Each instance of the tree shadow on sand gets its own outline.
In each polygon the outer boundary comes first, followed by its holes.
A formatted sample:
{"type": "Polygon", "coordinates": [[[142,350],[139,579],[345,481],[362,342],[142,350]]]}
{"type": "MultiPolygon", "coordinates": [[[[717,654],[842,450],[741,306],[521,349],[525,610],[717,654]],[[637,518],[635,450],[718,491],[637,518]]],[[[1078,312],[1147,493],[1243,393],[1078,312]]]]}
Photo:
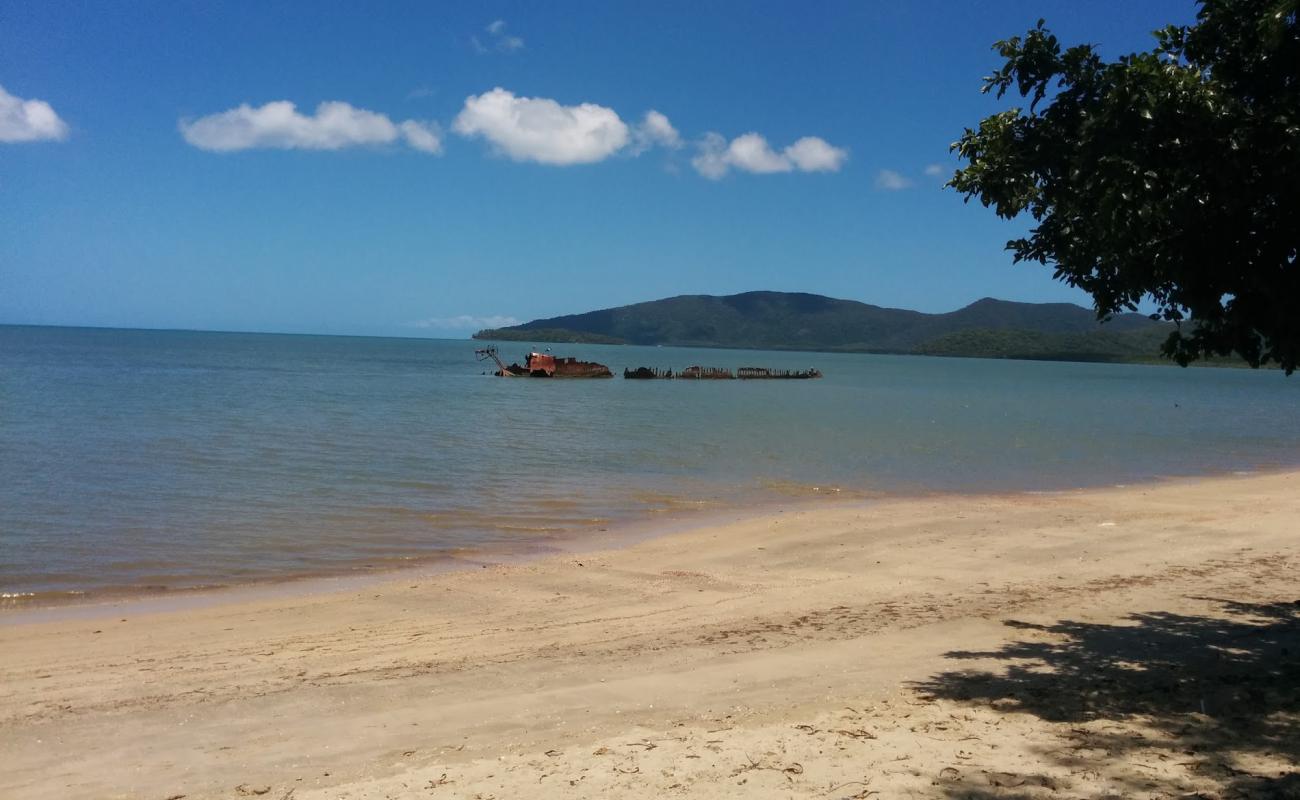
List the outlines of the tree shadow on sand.
{"type": "MultiPolygon", "coordinates": [[[[1059,741],[1042,751],[1043,763],[1072,775],[1105,773],[1104,780],[1093,781],[1095,797],[1129,796],[1203,798],[1300,798],[1300,603],[1249,604],[1211,598],[1195,598],[1214,603],[1220,615],[1192,616],[1164,613],[1135,614],[1119,625],[1065,621],[1047,626],[1009,620],[1006,624],[1025,632],[1023,639],[991,652],[951,652],[948,658],[1006,661],[1006,667],[996,671],[949,671],[916,685],[917,692],[931,700],[947,700],[1008,714],[1029,714],[1048,724],[1059,741]]],[[[948,797],[997,798],[1054,796],[1058,787],[1032,789],[1039,776],[1024,775],[1029,783],[1017,789],[1015,780],[1006,780],[998,787],[948,786],[948,797]]]]}

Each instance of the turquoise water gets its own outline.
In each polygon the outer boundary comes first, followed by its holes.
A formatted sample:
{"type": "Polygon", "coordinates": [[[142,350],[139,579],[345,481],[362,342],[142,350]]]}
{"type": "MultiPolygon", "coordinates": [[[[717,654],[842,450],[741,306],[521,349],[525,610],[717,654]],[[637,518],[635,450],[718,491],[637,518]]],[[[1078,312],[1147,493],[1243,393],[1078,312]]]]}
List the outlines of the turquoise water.
{"type": "MultiPolygon", "coordinates": [[[[486,376],[467,341],[10,327],[0,327],[0,592],[12,596],[208,585],[387,566],[410,558],[532,548],[628,521],[801,498],[923,491],[1041,490],[1120,483],[1148,478],[1291,465],[1300,462],[1300,380],[1276,372],[855,355],[597,346],[554,346],[556,351],[606,363],[619,375],[624,367],[747,366],[823,370],[822,381],[719,382],[503,380],[486,376]]],[[[502,342],[502,356],[521,359],[528,346],[502,342]]]]}

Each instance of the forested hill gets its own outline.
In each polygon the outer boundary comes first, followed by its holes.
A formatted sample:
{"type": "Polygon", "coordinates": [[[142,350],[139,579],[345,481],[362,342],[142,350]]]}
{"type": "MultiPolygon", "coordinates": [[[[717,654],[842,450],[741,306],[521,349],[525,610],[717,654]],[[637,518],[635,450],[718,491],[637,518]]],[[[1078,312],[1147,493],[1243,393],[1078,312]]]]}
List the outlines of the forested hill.
{"type": "Polygon", "coordinates": [[[1101,325],[1089,309],[1066,303],[1038,304],[983,299],[956,311],[936,315],[808,294],[759,291],[727,296],[687,295],[585,313],[531,321],[520,325],[477,332],[476,339],[864,352],[1107,361],[1155,360],[1170,327],[1137,314],[1120,315],[1101,325]]]}

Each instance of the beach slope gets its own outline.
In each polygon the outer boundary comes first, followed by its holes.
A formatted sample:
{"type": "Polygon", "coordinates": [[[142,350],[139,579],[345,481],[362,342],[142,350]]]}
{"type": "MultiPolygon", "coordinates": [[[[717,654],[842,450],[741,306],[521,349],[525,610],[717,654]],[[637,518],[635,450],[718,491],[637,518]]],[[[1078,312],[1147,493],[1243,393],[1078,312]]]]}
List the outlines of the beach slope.
{"type": "Polygon", "coordinates": [[[1300,790],[1300,473],[1275,473],[1050,494],[929,497],[793,506],[611,549],[519,564],[387,580],[337,591],[230,597],[170,610],[128,603],[43,617],[14,614],[0,620],[0,798],[134,798],[665,797],[1053,797],[1284,796],[1300,790]]]}

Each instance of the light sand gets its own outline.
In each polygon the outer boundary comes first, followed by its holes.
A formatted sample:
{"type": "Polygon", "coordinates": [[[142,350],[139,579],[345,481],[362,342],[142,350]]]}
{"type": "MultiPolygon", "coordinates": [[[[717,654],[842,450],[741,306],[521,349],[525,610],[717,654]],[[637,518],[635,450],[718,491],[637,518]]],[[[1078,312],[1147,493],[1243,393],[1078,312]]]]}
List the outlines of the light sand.
{"type": "Polygon", "coordinates": [[[803,507],[649,540],[624,549],[377,584],[340,592],[234,601],[164,612],[125,603],[81,618],[22,623],[0,617],[0,798],[267,798],[783,797],[1171,797],[1300,796],[1300,472],[1043,495],[953,496],[803,507]]]}

